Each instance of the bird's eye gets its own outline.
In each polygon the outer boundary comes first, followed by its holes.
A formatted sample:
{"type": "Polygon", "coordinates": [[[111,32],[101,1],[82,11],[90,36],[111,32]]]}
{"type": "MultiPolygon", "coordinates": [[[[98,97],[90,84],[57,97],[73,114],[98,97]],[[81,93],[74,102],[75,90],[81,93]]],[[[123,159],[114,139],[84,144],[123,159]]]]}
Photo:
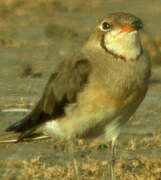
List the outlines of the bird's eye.
{"type": "Polygon", "coordinates": [[[111,25],[107,22],[103,22],[101,28],[102,31],[108,31],[110,29],[111,25]]]}

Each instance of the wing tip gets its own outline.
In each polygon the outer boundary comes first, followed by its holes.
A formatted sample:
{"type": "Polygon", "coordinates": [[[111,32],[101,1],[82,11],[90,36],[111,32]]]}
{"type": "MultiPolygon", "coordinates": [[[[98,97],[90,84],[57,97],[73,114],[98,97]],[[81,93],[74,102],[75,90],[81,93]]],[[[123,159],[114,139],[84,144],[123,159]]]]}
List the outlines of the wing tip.
{"type": "Polygon", "coordinates": [[[21,132],[25,131],[30,124],[30,116],[29,115],[27,116],[21,120],[16,122],[12,124],[7,128],[4,130],[7,132],[12,131],[17,132],[21,132]]]}
{"type": "Polygon", "coordinates": [[[22,123],[20,120],[19,122],[17,122],[13,124],[4,130],[7,132],[11,131],[15,131],[15,132],[19,131],[19,129],[22,123]]]}

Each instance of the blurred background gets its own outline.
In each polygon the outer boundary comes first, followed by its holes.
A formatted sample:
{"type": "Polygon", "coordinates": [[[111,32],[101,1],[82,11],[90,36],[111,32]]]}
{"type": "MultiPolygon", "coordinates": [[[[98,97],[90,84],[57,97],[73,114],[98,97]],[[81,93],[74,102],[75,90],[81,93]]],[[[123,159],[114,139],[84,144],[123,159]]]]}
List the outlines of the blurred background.
{"type": "MultiPolygon", "coordinates": [[[[117,148],[118,160],[116,166],[118,179],[133,180],[140,178],[147,180],[160,180],[161,174],[161,136],[161,34],[161,0],[156,1],[148,0],[137,0],[133,1],[129,0],[72,0],[68,1],[60,0],[39,0],[35,1],[29,0],[1,0],[0,3],[0,134],[3,133],[5,128],[10,124],[22,118],[27,112],[31,110],[41,95],[48,78],[53,71],[55,66],[61,61],[70,57],[74,51],[78,49],[85,42],[98,20],[109,13],[118,11],[127,12],[134,14],[142,19],[144,23],[144,29],[141,35],[143,45],[151,57],[152,65],[152,74],[149,91],[144,101],[137,112],[132,119],[126,126],[119,139],[117,148]]],[[[48,141],[9,145],[0,145],[0,179],[46,179],[73,179],[73,170],[67,152],[67,144],[63,142],[57,142],[53,140],[48,141]]],[[[78,140],[77,144],[78,158],[80,160],[81,176],[85,179],[97,179],[106,175],[106,167],[109,164],[104,160],[109,157],[109,145],[99,139],[91,142],[86,142],[82,140],[78,140]]]]}

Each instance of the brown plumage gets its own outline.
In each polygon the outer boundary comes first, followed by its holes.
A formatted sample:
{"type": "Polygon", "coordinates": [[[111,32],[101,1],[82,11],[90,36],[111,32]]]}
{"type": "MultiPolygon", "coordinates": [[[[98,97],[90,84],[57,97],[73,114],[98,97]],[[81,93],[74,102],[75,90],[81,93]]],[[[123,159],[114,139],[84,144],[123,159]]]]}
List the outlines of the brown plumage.
{"type": "MultiPolygon", "coordinates": [[[[115,141],[120,133],[122,127],[129,119],[133,115],[144,98],[147,91],[150,74],[150,66],[149,57],[145,54],[141,44],[138,31],[143,27],[141,20],[133,15],[126,13],[113,13],[100,20],[88,40],[80,50],[72,57],[59,65],[49,79],[42,97],[31,113],[22,120],[10,126],[6,131],[13,131],[20,134],[17,140],[19,142],[25,139],[32,137],[33,134],[43,134],[47,137],[55,137],[65,139],[70,141],[74,138],[79,137],[85,138],[90,137],[97,137],[102,135],[106,140],[112,142],[111,151],[113,158],[115,141]]],[[[111,178],[114,179],[114,159],[112,159],[111,168],[111,178]]],[[[75,159],[74,161],[76,174],[79,180],[78,170],[75,159]]]]}
{"type": "Polygon", "coordinates": [[[68,104],[76,102],[78,92],[82,90],[84,85],[85,84],[86,84],[88,79],[88,75],[91,69],[91,67],[87,59],[79,59],[76,61],[66,61],[58,67],[58,71],[54,72],[49,79],[42,97],[36,106],[31,112],[30,114],[20,121],[12,125],[5,130],[8,131],[13,131],[21,133],[21,134],[18,139],[18,141],[20,141],[24,138],[30,137],[37,127],[44,123],[53,119],[56,119],[65,116],[65,111],[64,113],[65,108],[68,104]]]}

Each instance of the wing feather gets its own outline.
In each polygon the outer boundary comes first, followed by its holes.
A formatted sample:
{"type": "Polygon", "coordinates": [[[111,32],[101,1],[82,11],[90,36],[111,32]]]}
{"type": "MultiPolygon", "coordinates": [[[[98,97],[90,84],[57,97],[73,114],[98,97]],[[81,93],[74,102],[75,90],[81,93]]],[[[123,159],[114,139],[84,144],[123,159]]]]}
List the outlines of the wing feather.
{"type": "Polygon", "coordinates": [[[10,126],[6,129],[6,131],[10,131],[19,132],[20,134],[19,140],[25,138],[30,135],[36,130],[37,126],[39,126],[43,123],[50,120],[51,119],[57,119],[60,117],[65,115],[65,108],[68,104],[76,102],[78,93],[84,88],[88,80],[89,74],[91,70],[91,65],[88,59],[80,59],[76,61],[67,62],[63,63],[58,67],[56,72],[52,74],[45,88],[43,95],[40,100],[32,111],[26,117],[10,126]]]}

